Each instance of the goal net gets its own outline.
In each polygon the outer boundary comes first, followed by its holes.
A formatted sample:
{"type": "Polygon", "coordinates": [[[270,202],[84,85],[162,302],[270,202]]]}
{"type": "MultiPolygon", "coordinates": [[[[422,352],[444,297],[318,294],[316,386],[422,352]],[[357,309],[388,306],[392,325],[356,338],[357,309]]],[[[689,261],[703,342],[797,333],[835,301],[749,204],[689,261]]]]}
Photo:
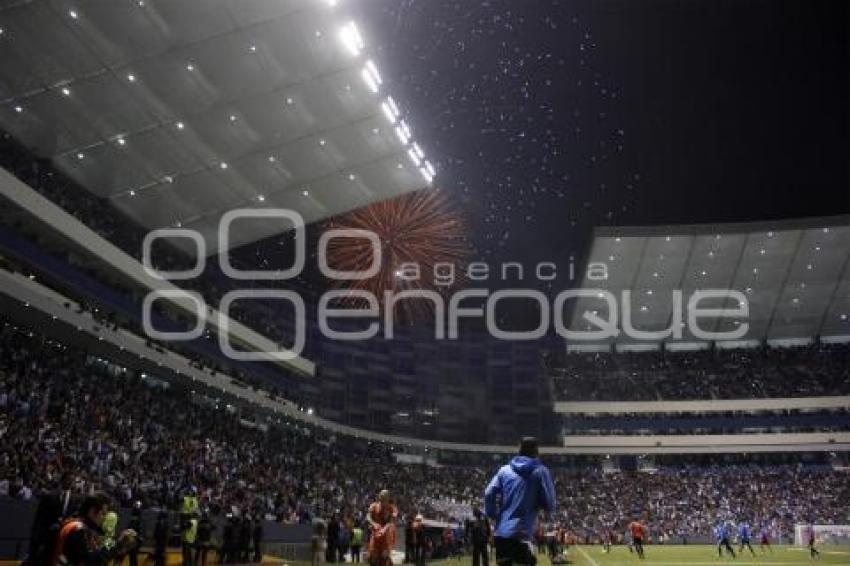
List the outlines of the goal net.
{"type": "Polygon", "coordinates": [[[796,524],[794,531],[794,543],[798,546],[807,546],[812,532],[814,533],[817,544],[845,544],[850,545],[850,525],[820,525],[796,524]]]}

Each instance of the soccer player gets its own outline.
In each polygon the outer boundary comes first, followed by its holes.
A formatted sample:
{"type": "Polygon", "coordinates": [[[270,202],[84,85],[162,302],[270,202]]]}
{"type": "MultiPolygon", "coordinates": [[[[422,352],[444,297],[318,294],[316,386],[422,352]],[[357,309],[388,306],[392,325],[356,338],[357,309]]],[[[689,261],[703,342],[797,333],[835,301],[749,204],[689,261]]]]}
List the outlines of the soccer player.
{"type": "Polygon", "coordinates": [[[715,529],[715,533],[717,540],[717,544],[718,556],[722,558],[722,551],[724,547],[730,555],[734,558],[736,557],[734,550],[730,543],[730,526],[724,521],[721,522],[715,529]]]}
{"type": "Polygon", "coordinates": [[[815,547],[816,543],[816,539],[814,527],[812,524],[809,529],[808,545],[810,552],[810,557],[819,559],[820,553],[815,547]]]}
{"type": "Polygon", "coordinates": [[[772,554],[772,548],[770,544],[770,534],[769,530],[766,526],[762,526],[760,533],[760,544],[761,552],[764,553],[766,548],[772,554]]]}
{"type": "Polygon", "coordinates": [[[369,560],[370,566],[392,566],[391,551],[395,547],[396,537],[395,521],[398,515],[398,511],[392,500],[390,492],[386,489],[379,491],[378,500],[370,504],[367,515],[367,520],[372,530],[369,540],[369,560]]]}
{"type": "Polygon", "coordinates": [[[738,525],[739,544],[740,543],[739,553],[742,554],[745,546],[749,549],[752,555],[755,556],[755,552],[751,545],[751,530],[749,525],[745,520],[738,525]]]}
{"type": "Polygon", "coordinates": [[[496,524],[494,542],[498,566],[510,566],[520,564],[533,566],[537,561],[530,547],[535,531],[539,511],[551,514],[554,510],[556,503],[554,485],[549,471],[538,458],[539,454],[538,441],[532,437],[524,437],[521,442],[518,455],[513,458],[509,464],[502,466],[487,486],[485,492],[485,513],[496,524]]]}
{"type": "Polygon", "coordinates": [[[629,524],[628,529],[631,535],[632,543],[639,558],[645,558],[644,554],[643,543],[645,530],[645,526],[637,518],[629,524]]]}

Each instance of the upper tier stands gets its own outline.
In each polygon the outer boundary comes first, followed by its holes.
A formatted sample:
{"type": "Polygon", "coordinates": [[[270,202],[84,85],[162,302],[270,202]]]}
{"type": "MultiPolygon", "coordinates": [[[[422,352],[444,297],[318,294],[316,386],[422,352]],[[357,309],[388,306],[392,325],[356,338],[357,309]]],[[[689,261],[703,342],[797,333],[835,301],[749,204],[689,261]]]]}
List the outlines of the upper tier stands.
{"type": "Polygon", "coordinates": [[[674,352],[572,353],[550,356],[548,364],[555,383],[556,396],[563,401],[644,401],[677,400],[744,399],[834,396],[850,394],[850,344],[814,344],[807,346],[779,348],[724,349],[674,352]]]}

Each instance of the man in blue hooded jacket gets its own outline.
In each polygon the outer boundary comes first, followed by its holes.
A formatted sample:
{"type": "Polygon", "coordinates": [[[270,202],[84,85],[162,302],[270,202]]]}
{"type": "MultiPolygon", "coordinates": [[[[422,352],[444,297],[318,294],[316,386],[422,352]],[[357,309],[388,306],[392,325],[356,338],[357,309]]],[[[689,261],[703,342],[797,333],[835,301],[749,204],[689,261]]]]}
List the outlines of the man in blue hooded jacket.
{"type": "Polygon", "coordinates": [[[550,514],[555,508],[554,486],[549,471],[538,459],[538,443],[536,438],[526,437],[520,443],[519,455],[513,457],[509,464],[502,466],[490,482],[485,491],[485,514],[495,522],[494,541],[498,566],[510,566],[515,563],[530,565],[536,564],[536,560],[530,546],[532,538],[536,530],[537,517],[540,510],[550,514]]]}

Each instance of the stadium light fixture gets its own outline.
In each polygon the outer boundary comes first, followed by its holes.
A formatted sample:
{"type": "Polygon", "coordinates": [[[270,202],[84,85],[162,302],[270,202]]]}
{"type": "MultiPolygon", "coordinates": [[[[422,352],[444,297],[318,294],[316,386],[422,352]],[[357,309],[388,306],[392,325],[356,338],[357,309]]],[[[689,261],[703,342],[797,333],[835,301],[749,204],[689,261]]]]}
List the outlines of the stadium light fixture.
{"type": "Polygon", "coordinates": [[[78,14],[75,10],[71,9],[68,12],[68,14],[71,18],[75,20],[78,19],[79,15],[78,14]]]}
{"type": "Polygon", "coordinates": [[[408,150],[408,154],[411,160],[416,167],[420,167],[421,165],[421,161],[420,159],[413,149],[412,148],[408,150]]]}
{"type": "Polygon", "coordinates": [[[365,68],[374,79],[378,85],[384,84],[383,83],[381,76],[379,72],[376,64],[372,60],[368,60],[365,64],[365,68]]]}
{"type": "Polygon", "coordinates": [[[436,176],[436,172],[434,167],[433,166],[430,162],[426,160],[424,163],[424,167],[428,173],[432,178],[436,176]]]}
{"type": "Polygon", "coordinates": [[[428,184],[431,184],[433,180],[433,177],[425,167],[420,167],[419,171],[428,184]]]}
{"type": "Polygon", "coordinates": [[[414,142],[412,145],[412,150],[417,156],[420,160],[424,159],[425,157],[424,153],[421,148],[418,144],[414,142]]]}
{"type": "Polygon", "coordinates": [[[67,87],[63,87],[61,90],[61,91],[64,96],[70,96],[71,93],[69,88],[67,87]]]}
{"type": "Polygon", "coordinates": [[[365,67],[361,73],[363,79],[369,89],[373,93],[379,93],[379,86],[375,79],[365,67]]]}
{"type": "Polygon", "coordinates": [[[22,113],[23,109],[22,106],[18,105],[14,107],[15,112],[18,113],[22,113]]]}
{"type": "Polygon", "coordinates": [[[387,102],[382,102],[381,107],[382,111],[389,122],[395,124],[396,118],[387,102]]]}
{"type": "Polygon", "coordinates": [[[397,118],[400,116],[400,111],[396,103],[392,97],[388,96],[386,100],[387,105],[388,104],[391,111],[393,115],[397,118]]]}
{"type": "Polygon", "coordinates": [[[397,105],[392,97],[387,97],[381,106],[383,112],[391,124],[395,124],[400,117],[400,112],[397,105]]]}
{"type": "Polygon", "coordinates": [[[136,78],[134,74],[131,73],[127,75],[127,80],[130,82],[135,82],[136,78]]]}
{"type": "Polygon", "coordinates": [[[396,126],[395,131],[396,134],[401,143],[406,146],[410,140],[409,133],[409,129],[405,128],[403,122],[398,126],[396,126]]]}
{"type": "Polygon", "coordinates": [[[359,56],[365,45],[361,35],[356,25],[353,21],[351,21],[342,27],[339,33],[339,38],[345,47],[352,56],[359,56]]]}

